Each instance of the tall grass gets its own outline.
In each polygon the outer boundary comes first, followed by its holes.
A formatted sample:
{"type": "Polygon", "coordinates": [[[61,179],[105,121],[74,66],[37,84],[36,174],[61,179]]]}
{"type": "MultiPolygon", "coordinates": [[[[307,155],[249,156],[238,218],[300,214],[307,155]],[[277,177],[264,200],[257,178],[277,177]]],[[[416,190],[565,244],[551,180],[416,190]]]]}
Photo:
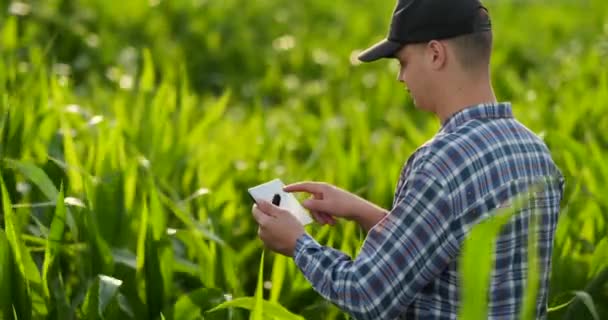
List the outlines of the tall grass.
{"type": "MultiPolygon", "coordinates": [[[[263,257],[245,188],[278,176],[287,182],[304,179],[327,180],[388,208],[400,168],[414,149],[435,134],[439,123],[429,115],[415,111],[402,87],[395,81],[396,65],[390,62],[358,66],[352,59],[357,50],[384,36],[393,1],[312,1],[287,3],[276,1],[147,1],[49,0],[21,2],[0,1],[0,185],[2,192],[0,223],[0,313],[4,318],[211,319],[346,319],[345,315],[314,292],[291,260],[267,252],[263,257]]],[[[608,74],[603,65],[608,55],[607,3],[596,0],[575,2],[563,1],[488,1],[496,33],[493,75],[497,95],[513,102],[517,118],[545,139],[568,182],[554,247],[550,297],[550,319],[607,318],[608,248],[607,151],[608,74]]],[[[365,234],[351,222],[342,222],[333,228],[313,226],[308,229],[319,241],[355,256],[365,234]]]]}

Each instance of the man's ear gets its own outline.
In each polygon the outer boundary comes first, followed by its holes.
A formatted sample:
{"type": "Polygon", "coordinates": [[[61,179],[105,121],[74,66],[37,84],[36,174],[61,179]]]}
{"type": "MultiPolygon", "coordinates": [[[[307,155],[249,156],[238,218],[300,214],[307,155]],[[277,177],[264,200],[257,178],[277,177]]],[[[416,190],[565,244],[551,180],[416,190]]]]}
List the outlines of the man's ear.
{"type": "Polygon", "coordinates": [[[431,40],[427,45],[427,54],[428,60],[430,65],[433,70],[440,70],[445,66],[447,58],[447,49],[444,43],[436,40],[431,40]]]}

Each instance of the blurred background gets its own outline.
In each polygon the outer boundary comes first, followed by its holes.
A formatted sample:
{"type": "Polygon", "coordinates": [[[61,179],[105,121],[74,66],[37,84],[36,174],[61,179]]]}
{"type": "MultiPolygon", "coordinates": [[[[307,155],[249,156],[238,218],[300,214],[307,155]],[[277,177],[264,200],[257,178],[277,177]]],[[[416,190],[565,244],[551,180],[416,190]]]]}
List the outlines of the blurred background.
{"type": "MultiPolygon", "coordinates": [[[[397,61],[388,60],[362,65],[355,60],[358,52],[386,36],[394,1],[160,0],[74,0],[0,1],[0,172],[2,192],[0,223],[0,318],[14,319],[349,319],[314,292],[291,260],[262,250],[246,188],[278,177],[287,183],[305,179],[331,182],[389,209],[401,167],[412,152],[440,128],[434,116],[416,110],[397,78],[397,61]]],[[[496,36],[492,64],[493,83],[499,100],[513,102],[515,117],[544,139],[566,177],[567,186],[554,247],[548,319],[608,319],[608,121],[608,3],[600,0],[554,1],[487,0],[496,36]]],[[[308,231],[320,242],[355,256],[365,235],[354,223],[342,221],[335,227],[308,226],[308,231]]]]}

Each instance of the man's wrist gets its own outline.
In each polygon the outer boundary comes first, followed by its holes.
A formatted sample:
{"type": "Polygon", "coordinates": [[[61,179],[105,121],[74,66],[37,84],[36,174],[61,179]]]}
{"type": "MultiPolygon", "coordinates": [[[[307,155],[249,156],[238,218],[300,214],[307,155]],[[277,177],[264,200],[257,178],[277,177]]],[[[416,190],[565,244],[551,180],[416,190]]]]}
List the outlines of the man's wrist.
{"type": "Polygon", "coordinates": [[[388,214],[388,211],[373,204],[369,202],[369,207],[364,211],[354,216],[353,220],[363,228],[367,232],[388,214]]]}
{"type": "Polygon", "coordinates": [[[355,197],[360,201],[353,201],[351,207],[347,210],[352,214],[347,219],[360,223],[361,221],[366,219],[366,217],[370,215],[370,211],[376,210],[375,204],[365,199],[355,195],[355,197]]]}

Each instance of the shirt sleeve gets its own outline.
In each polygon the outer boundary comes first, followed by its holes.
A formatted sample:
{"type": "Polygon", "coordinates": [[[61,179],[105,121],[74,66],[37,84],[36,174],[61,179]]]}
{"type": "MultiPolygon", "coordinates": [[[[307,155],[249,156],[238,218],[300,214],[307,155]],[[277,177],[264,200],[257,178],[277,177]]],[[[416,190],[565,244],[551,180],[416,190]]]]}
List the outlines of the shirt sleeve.
{"type": "Polygon", "coordinates": [[[404,186],[404,195],[402,200],[394,206],[390,213],[370,230],[356,259],[350,257],[335,249],[322,246],[306,233],[297,240],[294,256],[295,263],[319,294],[336,305],[356,319],[393,319],[404,313],[418,292],[443,271],[457,254],[459,245],[451,230],[452,215],[448,193],[436,176],[424,171],[419,171],[411,174],[404,186]]]}

